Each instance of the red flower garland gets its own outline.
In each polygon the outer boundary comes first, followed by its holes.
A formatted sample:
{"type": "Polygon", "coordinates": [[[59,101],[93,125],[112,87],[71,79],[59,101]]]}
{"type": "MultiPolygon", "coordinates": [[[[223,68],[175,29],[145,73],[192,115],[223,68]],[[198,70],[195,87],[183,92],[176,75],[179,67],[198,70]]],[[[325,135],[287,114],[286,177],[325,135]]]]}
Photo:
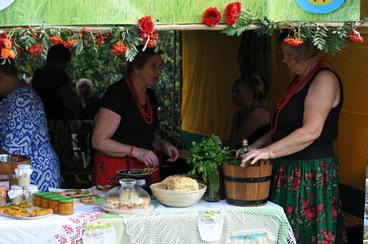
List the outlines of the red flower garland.
{"type": "Polygon", "coordinates": [[[112,50],[111,51],[112,54],[115,55],[124,55],[126,52],[128,48],[128,45],[127,45],[120,41],[117,41],[113,46],[112,50]]]}
{"type": "Polygon", "coordinates": [[[64,42],[64,46],[67,48],[70,48],[74,46],[74,44],[78,41],[75,39],[68,39],[68,40],[64,42]]]}
{"type": "Polygon", "coordinates": [[[34,44],[29,46],[27,49],[30,54],[35,55],[41,55],[43,47],[43,43],[41,42],[34,44]]]}
{"type": "Polygon", "coordinates": [[[227,25],[229,26],[234,24],[237,23],[239,15],[240,14],[242,10],[242,6],[240,2],[233,2],[229,4],[228,4],[225,9],[224,12],[226,20],[227,25]]]}
{"type": "Polygon", "coordinates": [[[54,45],[58,44],[62,44],[64,43],[63,39],[59,36],[57,35],[53,35],[55,36],[52,36],[49,38],[50,42],[54,44],[54,45]]]}
{"type": "Polygon", "coordinates": [[[202,23],[208,26],[214,26],[218,24],[221,18],[221,14],[218,9],[214,7],[209,7],[211,8],[206,9],[203,15],[202,23]]]}
{"type": "Polygon", "coordinates": [[[296,36],[292,37],[288,37],[283,40],[283,43],[290,46],[296,46],[294,47],[302,45],[304,41],[303,40],[303,39],[299,37],[295,37],[296,36]]]}

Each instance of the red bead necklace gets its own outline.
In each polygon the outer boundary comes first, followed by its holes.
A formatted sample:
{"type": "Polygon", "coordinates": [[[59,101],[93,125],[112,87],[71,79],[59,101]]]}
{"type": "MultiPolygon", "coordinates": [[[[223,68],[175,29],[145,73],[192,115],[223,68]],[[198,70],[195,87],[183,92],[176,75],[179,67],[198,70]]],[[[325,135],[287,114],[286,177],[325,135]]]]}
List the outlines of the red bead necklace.
{"type": "Polygon", "coordinates": [[[132,93],[139,111],[141,115],[146,123],[147,124],[152,124],[153,120],[153,111],[152,107],[147,91],[145,93],[145,97],[147,109],[146,110],[142,107],[144,107],[141,103],[135,90],[130,81],[128,80],[127,82],[128,86],[132,93]]]}
{"type": "Polygon", "coordinates": [[[271,119],[271,134],[275,134],[277,130],[278,124],[278,118],[281,111],[295,94],[299,91],[320,68],[323,64],[323,62],[319,61],[313,68],[312,70],[308,72],[305,76],[301,77],[298,81],[293,83],[291,87],[287,90],[283,96],[278,102],[276,106],[276,109],[272,112],[271,119]]]}

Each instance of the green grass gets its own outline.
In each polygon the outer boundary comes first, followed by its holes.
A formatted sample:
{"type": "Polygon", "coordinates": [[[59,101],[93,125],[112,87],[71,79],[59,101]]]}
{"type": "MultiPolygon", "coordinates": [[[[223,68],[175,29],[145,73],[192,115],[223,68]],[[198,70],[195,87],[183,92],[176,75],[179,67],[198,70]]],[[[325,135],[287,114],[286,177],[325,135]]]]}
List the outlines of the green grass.
{"type": "MultiPolygon", "coordinates": [[[[223,15],[223,11],[227,4],[235,0],[17,0],[10,7],[0,12],[0,26],[16,26],[39,25],[43,22],[49,25],[93,25],[136,24],[139,18],[146,15],[151,15],[154,20],[159,19],[161,24],[171,24],[178,23],[182,24],[197,23],[201,23],[203,13],[206,8],[211,7],[217,7],[223,15]]],[[[345,2],[342,8],[332,13],[325,15],[314,15],[306,13],[297,6],[295,0],[241,0],[243,7],[247,10],[258,16],[265,16],[274,20],[341,20],[348,20],[358,18],[359,14],[359,0],[350,0],[345,2]]]]}

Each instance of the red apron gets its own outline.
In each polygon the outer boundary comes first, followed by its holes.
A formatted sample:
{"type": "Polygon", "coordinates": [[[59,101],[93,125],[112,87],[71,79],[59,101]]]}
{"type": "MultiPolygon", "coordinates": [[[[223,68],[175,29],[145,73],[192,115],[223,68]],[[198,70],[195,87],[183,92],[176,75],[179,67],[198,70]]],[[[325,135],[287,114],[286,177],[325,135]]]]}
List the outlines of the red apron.
{"type": "MultiPolygon", "coordinates": [[[[96,151],[94,159],[94,175],[95,185],[100,185],[110,187],[114,185],[116,181],[116,171],[123,169],[128,169],[127,161],[129,159],[130,169],[143,169],[147,166],[142,162],[132,157],[125,157],[123,158],[111,157],[96,151]]],[[[159,171],[157,167],[151,177],[151,182],[156,183],[160,181],[159,171]]]]}

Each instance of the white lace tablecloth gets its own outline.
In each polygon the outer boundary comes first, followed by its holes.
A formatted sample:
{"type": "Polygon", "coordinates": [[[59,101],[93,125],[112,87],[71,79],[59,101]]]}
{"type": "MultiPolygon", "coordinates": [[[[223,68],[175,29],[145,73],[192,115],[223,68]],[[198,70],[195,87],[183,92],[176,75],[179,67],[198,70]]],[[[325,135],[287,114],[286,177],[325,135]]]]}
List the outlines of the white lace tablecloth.
{"type": "Polygon", "coordinates": [[[102,213],[99,207],[80,205],[74,207],[74,215],[67,216],[63,216],[55,214],[42,218],[33,220],[18,220],[0,216],[0,243],[3,244],[68,244],[75,244],[82,238],[84,227],[85,229],[86,224],[96,219],[102,213]]]}
{"type": "Polygon", "coordinates": [[[266,230],[277,243],[296,243],[294,236],[283,209],[279,206],[270,202],[264,205],[255,207],[238,207],[230,205],[223,201],[212,203],[201,201],[197,204],[187,208],[172,208],[157,204],[154,210],[148,214],[131,216],[125,215],[123,217],[125,232],[129,237],[132,243],[156,244],[160,243],[167,244],[210,243],[202,241],[197,227],[199,214],[200,211],[215,209],[220,210],[224,218],[224,225],[221,239],[213,243],[225,243],[231,234],[238,231],[251,230],[266,230]]]}

